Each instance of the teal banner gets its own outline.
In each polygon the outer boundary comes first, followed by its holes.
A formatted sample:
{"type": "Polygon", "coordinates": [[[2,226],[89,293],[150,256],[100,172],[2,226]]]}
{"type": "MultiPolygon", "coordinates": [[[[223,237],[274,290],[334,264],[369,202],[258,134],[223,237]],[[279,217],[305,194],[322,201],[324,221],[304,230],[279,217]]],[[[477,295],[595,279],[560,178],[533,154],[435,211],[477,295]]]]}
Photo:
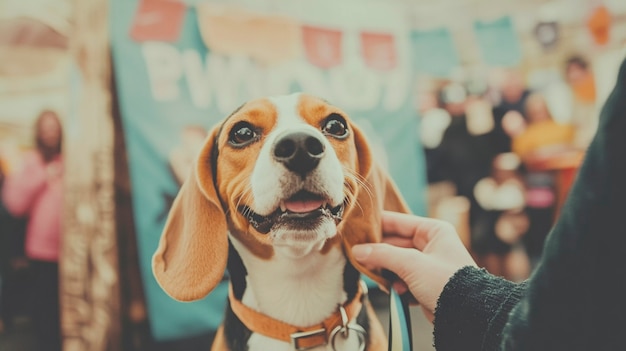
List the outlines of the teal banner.
{"type": "Polygon", "coordinates": [[[522,53],[519,38],[514,27],[513,20],[508,16],[491,21],[476,21],[474,24],[474,30],[480,50],[481,50],[483,60],[488,66],[507,67],[511,67],[520,64],[522,57],[522,53]]]}
{"type": "Polygon", "coordinates": [[[460,62],[452,36],[449,30],[445,28],[425,30],[415,30],[412,34],[412,42],[415,70],[420,73],[425,73],[435,77],[442,77],[446,78],[451,76],[454,69],[460,67],[460,62]]]}
{"type": "Polygon", "coordinates": [[[368,40],[368,50],[353,50],[358,55],[370,51],[371,58],[356,66],[344,49],[335,56],[321,55],[322,59],[307,58],[304,52],[279,64],[268,64],[243,55],[218,54],[208,48],[200,33],[196,8],[169,1],[153,1],[149,4],[161,3],[171,7],[160,11],[170,17],[160,24],[157,10],[142,25],[137,14],[146,10],[147,1],[111,0],[110,29],[115,81],[128,154],[140,264],[152,333],[157,340],[170,340],[199,334],[216,328],[222,320],[227,288],[225,283],[203,300],[190,303],[175,302],[160,289],[151,272],[151,258],[156,248],[170,206],[191,161],[207,130],[231,113],[239,105],[252,98],[301,91],[318,95],[339,106],[362,126],[374,145],[378,160],[386,165],[415,213],[425,215],[425,170],[421,147],[417,138],[418,119],[413,107],[413,73],[409,63],[408,50],[399,50],[408,47],[408,35],[404,37],[366,33],[345,33],[331,38],[347,38],[368,40]],[[398,50],[392,55],[379,55],[380,48],[398,50]],[[328,66],[321,68],[319,61],[328,66]]]}

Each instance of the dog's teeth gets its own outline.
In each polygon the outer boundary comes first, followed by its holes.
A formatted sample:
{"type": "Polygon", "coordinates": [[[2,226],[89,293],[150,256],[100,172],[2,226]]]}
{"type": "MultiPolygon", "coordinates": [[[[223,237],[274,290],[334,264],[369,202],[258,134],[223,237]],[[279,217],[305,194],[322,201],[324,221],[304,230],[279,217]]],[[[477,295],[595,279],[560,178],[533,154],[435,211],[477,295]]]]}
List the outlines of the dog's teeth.
{"type": "Polygon", "coordinates": [[[286,210],[286,206],[283,200],[282,202],[281,200],[280,205],[281,212],[286,212],[287,208],[286,210]]]}

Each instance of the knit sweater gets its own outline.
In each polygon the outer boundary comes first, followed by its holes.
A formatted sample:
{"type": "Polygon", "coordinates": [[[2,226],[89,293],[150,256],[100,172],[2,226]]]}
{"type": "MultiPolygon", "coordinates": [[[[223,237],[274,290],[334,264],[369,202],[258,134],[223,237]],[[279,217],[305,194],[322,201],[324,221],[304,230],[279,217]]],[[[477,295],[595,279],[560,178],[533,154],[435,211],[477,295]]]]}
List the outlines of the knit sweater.
{"type": "Polygon", "coordinates": [[[490,275],[483,270],[466,267],[457,272],[446,285],[439,299],[434,322],[434,342],[437,350],[533,350],[626,350],[626,342],[623,333],[626,328],[626,207],[626,107],[626,60],[620,70],[616,85],[603,108],[597,133],[587,152],[585,159],[557,222],[546,240],[540,264],[526,283],[518,285],[490,275]]]}
{"type": "Polygon", "coordinates": [[[526,283],[516,284],[490,274],[486,270],[468,266],[457,272],[446,285],[438,301],[436,312],[434,335],[434,340],[437,350],[497,350],[501,339],[501,335],[509,313],[520,300],[526,288],[526,283]]]}

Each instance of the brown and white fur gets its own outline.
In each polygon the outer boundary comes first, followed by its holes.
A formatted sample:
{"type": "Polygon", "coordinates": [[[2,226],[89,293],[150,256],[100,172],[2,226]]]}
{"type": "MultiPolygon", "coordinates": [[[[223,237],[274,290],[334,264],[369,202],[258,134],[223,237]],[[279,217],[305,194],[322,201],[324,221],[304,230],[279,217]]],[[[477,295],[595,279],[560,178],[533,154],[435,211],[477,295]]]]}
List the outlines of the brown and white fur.
{"type": "MultiPolygon", "coordinates": [[[[337,311],[338,307],[354,296],[358,289],[360,273],[364,273],[386,288],[388,283],[379,272],[370,271],[351,258],[350,249],[354,244],[380,241],[380,216],[383,209],[409,212],[388,175],[377,166],[364,136],[343,111],[322,100],[303,93],[250,101],[239,108],[211,131],[189,178],[183,185],[170,212],[158,249],[153,258],[153,271],[161,287],[176,300],[189,301],[205,297],[220,281],[227,267],[234,296],[246,306],[276,320],[304,327],[318,324],[337,311]]],[[[215,339],[213,350],[281,351],[294,349],[289,342],[273,339],[247,329],[228,305],[224,322],[215,339]]],[[[365,301],[361,313],[350,320],[366,329],[366,350],[386,350],[387,340],[369,302],[365,301]]],[[[350,333],[347,339],[339,338],[337,350],[358,350],[357,334],[350,333]]],[[[312,350],[333,350],[330,344],[312,350]]]]}

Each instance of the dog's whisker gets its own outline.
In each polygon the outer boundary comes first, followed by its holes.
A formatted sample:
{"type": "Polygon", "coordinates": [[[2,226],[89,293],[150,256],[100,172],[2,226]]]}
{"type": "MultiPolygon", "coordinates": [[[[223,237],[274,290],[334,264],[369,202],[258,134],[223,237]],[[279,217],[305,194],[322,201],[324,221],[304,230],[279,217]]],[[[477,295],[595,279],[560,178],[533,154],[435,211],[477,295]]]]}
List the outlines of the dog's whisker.
{"type": "Polygon", "coordinates": [[[351,171],[354,178],[356,182],[366,189],[371,196],[372,194],[370,186],[369,188],[369,183],[367,179],[360,174],[354,171],[351,171]]]}
{"type": "Polygon", "coordinates": [[[356,178],[357,182],[358,183],[359,183],[361,187],[368,195],[371,201],[374,198],[374,194],[373,194],[372,190],[369,185],[369,182],[360,180],[361,179],[356,178]]]}
{"type": "Polygon", "coordinates": [[[368,195],[371,201],[372,200],[374,196],[371,189],[368,184],[370,183],[361,175],[354,171],[350,169],[344,168],[344,169],[351,177],[368,195]]]}
{"type": "MultiPolygon", "coordinates": [[[[346,170],[348,174],[351,178],[368,196],[370,201],[373,201],[374,196],[370,187],[368,186],[369,182],[361,179],[365,179],[357,173],[351,170],[347,169],[346,170]]],[[[349,182],[345,182],[346,186],[351,192],[353,197],[355,197],[354,202],[354,206],[358,208],[361,212],[365,212],[364,211],[363,207],[356,196],[356,192],[353,188],[353,185],[349,182]]]]}
{"type": "MultiPolygon", "coordinates": [[[[250,184],[247,184],[246,186],[241,193],[237,196],[234,198],[237,198],[237,201],[234,207],[234,208],[238,208],[241,206],[242,202],[246,203],[248,202],[248,198],[252,196],[251,191],[252,189],[250,184]]],[[[249,207],[247,206],[246,206],[243,214],[244,216],[248,216],[250,211],[249,207]]]]}
{"type": "Polygon", "coordinates": [[[354,203],[354,207],[355,206],[362,212],[364,211],[356,196],[356,192],[352,189],[353,185],[348,182],[345,183],[347,189],[344,189],[344,205],[347,206],[351,203],[354,203]]]}
{"type": "Polygon", "coordinates": [[[350,182],[346,181],[345,183],[344,181],[344,188],[343,192],[344,196],[344,205],[349,205],[349,204],[356,195],[356,193],[354,185],[350,182]]]}

